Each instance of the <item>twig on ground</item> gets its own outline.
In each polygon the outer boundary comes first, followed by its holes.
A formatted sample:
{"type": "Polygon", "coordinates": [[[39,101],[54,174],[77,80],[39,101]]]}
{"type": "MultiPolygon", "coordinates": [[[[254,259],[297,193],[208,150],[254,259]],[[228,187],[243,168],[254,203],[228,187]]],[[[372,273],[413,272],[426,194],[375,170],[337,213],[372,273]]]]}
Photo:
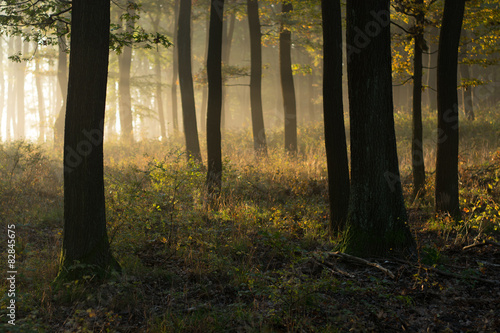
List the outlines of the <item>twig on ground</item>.
{"type": "Polygon", "coordinates": [[[333,256],[336,257],[347,260],[352,262],[369,266],[374,267],[380,270],[386,274],[393,279],[395,278],[395,275],[389,270],[383,267],[379,264],[374,262],[371,262],[361,258],[347,254],[339,252],[329,252],[328,254],[333,256]]]}
{"type": "Polygon", "coordinates": [[[328,265],[315,259],[313,259],[315,263],[323,267],[329,271],[335,274],[346,276],[352,278],[356,277],[354,275],[339,269],[335,267],[332,267],[333,265],[329,263],[327,263],[331,265],[328,265]]]}
{"type": "Polygon", "coordinates": [[[476,243],[463,247],[463,250],[466,250],[474,247],[478,247],[482,246],[489,245],[500,247],[500,243],[493,242],[491,241],[487,241],[487,240],[480,243],[476,243]]]}

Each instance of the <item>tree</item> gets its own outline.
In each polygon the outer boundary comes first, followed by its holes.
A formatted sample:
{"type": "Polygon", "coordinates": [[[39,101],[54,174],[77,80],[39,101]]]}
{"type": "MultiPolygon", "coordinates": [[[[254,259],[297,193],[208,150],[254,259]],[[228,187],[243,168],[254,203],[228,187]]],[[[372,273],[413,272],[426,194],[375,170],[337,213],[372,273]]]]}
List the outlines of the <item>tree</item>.
{"type": "MultiPolygon", "coordinates": [[[[130,87],[130,78],[132,58],[132,46],[124,46],[121,52],[118,56],[119,70],[118,90],[119,98],[119,109],[121,132],[121,136],[126,144],[130,144],[134,141],[133,128],[132,101],[130,87]]],[[[135,14],[136,6],[137,5],[129,1],[127,4],[127,15],[131,19],[127,19],[125,23],[125,30],[126,34],[133,34],[134,30],[134,21],[133,17],[135,14]]]]}
{"type": "Polygon", "coordinates": [[[282,2],[282,17],[280,26],[279,43],[280,71],[284,110],[284,121],[285,151],[294,154],[297,152],[297,119],[296,102],[292,68],[291,57],[291,31],[286,27],[285,20],[288,19],[293,9],[291,2],[282,2]]]}
{"type": "Polygon", "coordinates": [[[191,1],[181,1],[179,11],[179,22],[177,34],[177,43],[179,74],[179,78],[182,106],[183,122],[187,154],[188,158],[193,158],[201,163],[201,154],[198,135],[196,115],[193,81],[191,63],[191,1]]]}
{"type": "Polygon", "coordinates": [[[207,110],[207,178],[206,183],[209,196],[217,197],[221,190],[222,182],[221,124],[222,96],[222,45],[223,23],[224,0],[211,0],[208,53],[207,64],[208,95],[207,110]]]}
{"type": "Polygon", "coordinates": [[[342,80],[342,33],[340,0],[322,0],[323,37],[324,41],[323,50],[324,54],[323,97],[325,141],[327,159],[331,230],[337,233],[342,231],[347,217],[349,201],[349,171],[343,111],[342,80]]]}
{"type": "MultiPolygon", "coordinates": [[[[177,133],[179,128],[178,114],[177,91],[177,80],[179,72],[178,65],[178,53],[174,48],[173,53],[172,75],[171,88],[171,93],[172,103],[171,101],[172,109],[172,123],[174,133],[177,133]]],[[[178,27],[179,18],[179,14],[180,0],[175,0],[174,7],[174,17],[173,24],[174,22],[173,31],[174,29],[173,38],[173,43],[177,48],[177,33],[175,32],[178,27]]]]}
{"type": "Polygon", "coordinates": [[[247,0],[247,7],[250,37],[251,61],[250,94],[251,112],[254,147],[256,154],[262,154],[267,156],[267,147],[264,123],[262,101],[262,50],[258,0],[247,0]]]}
{"type": "Polygon", "coordinates": [[[422,59],[423,51],[427,49],[424,38],[425,21],[424,6],[423,0],[414,0],[414,13],[415,21],[414,36],[414,59],[413,86],[413,108],[412,131],[412,161],[413,183],[413,198],[416,198],[423,194],[425,186],[425,167],[423,149],[422,107],[422,95],[423,87],[422,83],[423,67],[423,61],[422,59]]]}
{"type": "Polygon", "coordinates": [[[77,279],[85,275],[103,276],[110,270],[119,269],[119,265],[111,254],[106,227],[103,169],[103,139],[108,61],[109,53],[110,2],[98,0],[73,0],[72,5],[72,33],[70,45],[70,56],[69,79],[64,141],[64,232],[60,271],[57,279],[77,279]]]}
{"type": "Polygon", "coordinates": [[[436,158],[436,176],[435,199],[436,210],[449,213],[456,218],[460,217],[458,186],[458,163],[459,129],[457,83],[458,51],[465,5],[465,0],[445,0],[441,31],[439,40],[438,57],[437,82],[438,112],[438,138],[436,158]]]}
{"type": "Polygon", "coordinates": [[[412,252],[415,245],[407,224],[407,216],[403,198],[398,163],[393,113],[391,66],[390,17],[389,0],[375,0],[370,2],[362,0],[349,0],[346,7],[347,19],[347,30],[346,35],[351,147],[351,181],[349,210],[344,237],[344,251],[361,256],[380,256],[412,252]]]}
{"type": "Polygon", "coordinates": [[[57,116],[54,126],[54,144],[59,147],[62,146],[64,138],[64,127],[67,97],[68,81],[68,74],[67,51],[67,46],[65,34],[67,32],[62,21],[57,26],[59,35],[58,40],[58,57],[57,78],[62,98],[62,104],[57,116]]]}

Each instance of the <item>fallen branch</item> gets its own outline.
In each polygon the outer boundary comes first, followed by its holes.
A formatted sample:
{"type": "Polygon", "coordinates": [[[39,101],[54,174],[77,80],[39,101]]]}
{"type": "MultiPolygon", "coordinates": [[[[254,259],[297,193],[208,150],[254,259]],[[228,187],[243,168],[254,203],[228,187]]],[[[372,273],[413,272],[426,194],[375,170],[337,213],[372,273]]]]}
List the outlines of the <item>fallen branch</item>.
{"type": "Polygon", "coordinates": [[[328,254],[333,256],[339,258],[356,263],[374,267],[380,270],[393,279],[395,278],[395,275],[389,270],[383,267],[379,264],[374,262],[371,262],[361,258],[347,254],[339,252],[329,252],[328,254]]]}
{"type": "Polygon", "coordinates": [[[339,269],[335,267],[332,267],[326,264],[315,259],[314,258],[314,262],[319,265],[323,267],[329,271],[334,274],[342,275],[352,278],[356,277],[354,275],[339,269]]]}
{"type": "Polygon", "coordinates": [[[463,250],[466,250],[474,247],[478,247],[482,246],[489,245],[500,247],[500,243],[493,242],[491,241],[487,241],[487,240],[480,243],[476,243],[463,247],[463,250]]]}
{"type": "Polygon", "coordinates": [[[483,278],[471,276],[464,277],[464,276],[457,274],[443,271],[433,267],[427,266],[421,266],[425,268],[435,272],[441,275],[455,278],[460,279],[470,279],[486,283],[493,284],[500,284],[500,281],[496,280],[483,279],[483,278]]]}

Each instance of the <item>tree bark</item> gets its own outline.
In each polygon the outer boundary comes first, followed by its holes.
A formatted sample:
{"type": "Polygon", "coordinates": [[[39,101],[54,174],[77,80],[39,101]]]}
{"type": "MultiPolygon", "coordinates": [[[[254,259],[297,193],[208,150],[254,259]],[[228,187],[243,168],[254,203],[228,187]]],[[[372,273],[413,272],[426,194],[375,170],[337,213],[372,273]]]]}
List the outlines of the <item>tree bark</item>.
{"type": "Polygon", "coordinates": [[[330,227],[333,233],[340,233],[344,228],[347,217],[350,191],[348,159],[343,109],[342,82],[342,25],[340,0],[322,0],[323,44],[324,59],[323,72],[323,99],[324,121],[325,141],[327,160],[329,194],[330,214],[330,227]]]}
{"type": "Polygon", "coordinates": [[[413,199],[422,196],[425,188],[425,167],[423,149],[422,107],[422,87],[423,65],[422,56],[425,42],[424,38],[425,16],[423,7],[424,3],[423,0],[414,0],[417,12],[416,16],[414,42],[414,56],[413,91],[413,108],[412,131],[412,162],[413,184],[413,199]]]}
{"type": "Polygon", "coordinates": [[[119,270],[119,265],[111,254],[106,227],[103,169],[103,140],[109,48],[110,2],[98,0],[73,0],[72,5],[72,19],[69,78],[67,106],[65,122],[64,148],[64,230],[61,268],[58,276],[58,280],[70,280],[79,279],[86,275],[103,277],[111,270],[119,270]]]}
{"type": "Polygon", "coordinates": [[[284,131],[285,151],[292,154],[297,154],[297,120],[296,101],[293,77],[291,65],[291,33],[284,22],[289,16],[293,9],[291,2],[284,2],[282,5],[282,19],[280,27],[279,41],[280,69],[281,82],[284,110],[284,131]]]}
{"type": "Polygon", "coordinates": [[[251,115],[254,145],[254,148],[256,155],[260,155],[267,156],[267,146],[263,115],[262,96],[262,56],[261,33],[261,29],[259,17],[259,13],[258,0],[247,0],[248,21],[249,23],[251,63],[250,92],[251,115]]]}
{"type": "Polygon", "coordinates": [[[207,186],[208,194],[213,197],[217,197],[220,193],[222,184],[221,126],[222,94],[222,48],[223,20],[224,0],[211,0],[209,39],[207,66],[208,90],[207,125],[207,186]]]}
{"type": "Polygon", "coordinates": [[[195,104],[193,80],[192,76],[191,59],[191,1],[181,1],[179,12],[179,22],[177,36],[177,46],[179,66],[179,78],[182,104],[183,124],[186,143],[187,157],[192,158],[201,163],[201,153],[198,136],[195,104]]]}
{"type": "Polygon", "coordinates": [[[407,225],[407,216],[403,198],[398,163],[393,113],[391,63],[390,18],[389,0],[349,0],[346,7],[347,19],[346,43],[351,46],[347,56],[351,147],[351,181],[349,210],[344,237],[344,251],[359,256],[374,256],[403,255],[413,253],[415,244],[407,225]]]}
{"type": "Polygon", "coordinates": [[[457,84],[458,50],[465,4],[465,0],[445,0],[442,24],[439,43],[437,76],[438,118],[438,138],[436,158],[436,180],[435,195],[436,211],[447,212],[456,218],[460,218],[458,186],[458,165],[459,129],[457,84]]]}

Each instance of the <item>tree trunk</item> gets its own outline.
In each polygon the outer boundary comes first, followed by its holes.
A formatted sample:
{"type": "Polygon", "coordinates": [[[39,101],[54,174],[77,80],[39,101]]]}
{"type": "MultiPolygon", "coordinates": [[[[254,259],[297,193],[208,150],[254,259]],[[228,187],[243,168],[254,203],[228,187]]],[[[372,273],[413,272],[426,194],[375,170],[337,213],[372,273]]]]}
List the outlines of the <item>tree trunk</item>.
{"type": "Polygon", "coordinates": [[[330,213],[330,228],[336,234],[343,230],[347,217],[349,201],[349,172],[343,109],[342,82],[342,40],[342,25],[340,0],[322,0],[323,43],[324,61],[323,69],[324,73],[323,82],[323,99],[324,119],[325,141],[327,160],[330,213]]]}
{"type": "Polygon", "coordinates": [[[465,4],[465,0],[445,0],[441,32],[439,43],[437,76],[438,118],[438,138],[436,158],[436,179],[435,196],[436,210],[450,213],[454,218],[460,218],[458,186],[458,165],[459,131],[457,84],[458,50],[465,4]]]}
{"type": "MultiPolygon", "coordinates": [[[[134,142],[133,127],[132,103],[130,87],[132,50],[130,46],[124,46],[121,54],[118,55],[119,73],[119,80],[118,84],[119,88],[119,109],[121,133],[121,139],[128,145],[134,142]]],[[[125,27],[127,33],[132,34],[134,30],[134,21],[125,21],[126,29],[125,27]]],[[[135,11],[133,6],[127,6],[127,11],[130,16],[133,16],[135,11]]]]}
{"type": "Polygon", "coordinates": [[[258,0],[247,0],[248,20],[249,24],[251,57],[250,97],[252,125],[254,144],[254,148],[256,155],[262,155],[267,156],[267,146],[263,115],[262,96],[262,56],[261,33],[260,28],[258,0]]]}
{"type": "Polygon", "coordinates": [[[35,60],[35,82],[38,100],[39,122],[39,139],[38,141],[42,143],[45,142],[45,128],[46,124],[45,107],[45,97],[43,93],[43,86],[42,79],[40,71],[40,59],[38,56],[35,60]]]}
{"type": "MultiPolygon", "coordinates": [[[[65,35],[61,35],[58,39],[58,59],[57,76],[61,94],[62,100],[63,101],[54,125],[54,143],[55,147],[61,147],[63,143],[64,135],[64,128],[65,116],[67,101],[68,77],[67,48],[65,35]]],[[[59,31],[60,33],[62,28],[58,26],[59,31]]]]}
{"type": "Polygon", "coordinates": [[[389,0],[351,0],[347,2],[347,23],[346,44],[352,46],[347,56],[350,116],[351,156],[351,181],[349,210],[344,237],[344,251],[361,256],[382,256],[408,254],[413,252],[415,245],[407,224],[407,216],[403,198],[398,163],[393,113],[391,63],[390,18],[389,0]]]}
{"type": "Polygon", "coordinates": [[[292,154],[297,154],[297,119],[296,102],[292,70],[291,65],[291,33],[289,29],[285,27],[285,23],[282,21],[287,19],[292,11],[293,8],[291,3],[284,2],[282,5],[282,20],[280,28],[279,41],[280,67],[281,82],[284,110],[284,121],[285,151],[292,154]]]}
{"type": "MultiPolygon", "coordinates": [[[[2,126],[3,112],[5,101],[5,79],[3,74],[1,75],[0,76],[0,143],[2,140],[2,129],[1,131],[2,126]]],[[[3,59],[4,54],[3,49],[3,41],[0,41],[0,55],[3,59]]],[[[3,62],[0,62],[0,73],[5,73],[4,69],[4,65],[3,62]]]]}
{"type": "MultiPolygon", "coordinates": [[[[429,108],[431,112],[433,111],[437,111],[437,59],[438,55],[437,51],[437,46],[433,43],[429,42],[429,55],[427,68],[428,74],[428,79],[427,83],[428,87],[427,92],[429,104],[429,108]]],[[[430,27],[430,34],[438,35],[439,29],[435,27],[430,27]]]]}
{"type": "Polygon", "coordinates": [[[222,165],[221,142],[221,121],[222,99],[222,70],[221,66],[222,58],[223,13],[224,5],[224,0],[211,0],[209,39],[207,65],[208,91],[207,124],[207,189],[210,196],[217,197],[220,193],[222,185],[222,165]]]}
{"type": "Polygon", "coordinates": [[[72,19],[69,78],[67,108],[65,121],[64,150],[64,230],[61,266],[58,279],[63,280],[79,279],[85,275],[103,277],[111,270],[119,269],[119,265],[111,254],[106,227],[103,169],[103,134],[105,113],[107,76],[109,49],[110,2],[98,0],[73,0],[72,5],[72,19]]]}
{"type": "MultiPolygon", "coordinates": [[[[15,117],[16,109],[16,92],[15,85],[16,83],[15,66],[11,65],[8,69],[8,98],[6,120],[6,140],[11,140],[15,138],[14,132],[16,128],[16,115],[15,117]]],[[[10,37],[8,44],[8,54],[11,55],[15,53],[14,46],[14,37],[10,37]]]]}
{"type": "Polygon", "coordinates": [[[422,8],[424,4],[423,0],[414,0],[414,4],[419,8],[416,16],[414,42],[414,60],[413,87],[413,104],[412,139],[412,161],[413,183],[413,199],[422,196],[425,188],[425,169],[423,149],[422,107],[422,86],[423,66],[422,59],[424,44],[425,15],[422,8]]]}
{"type": "MultiPolygon", "coordinates": [[[[200,112],[200,124],[201,132],[205,133],[206,129],[206,114],[207,110],[208,94],[208,85],[204,84],[203,86],[202,84],[202,104],[200,112]]],[[[207,63],[208,53],[209,33],[210,19],[208,16],[206,23],[206,29],[205,50],[205,54],[204,56],[205,64],[207,63]]]]}
{"type": "Polygon", "coordinates": [[[177,31],[179,20],[179,14],[180,0],[175,0],[174,11],[173,43],[174,47],[173,52],[172,78],[171,85],[171,93],[172,115],[172,122],[173,130],[174,134],[177,134],[179,129],[177,97],[177,80],[179,71],[178,66],[178,51],[174,48],[177,48],[177,31]]]}
{"type": "MultiPolygon", "coordinates": [[[[462,88],[462,92],[464,113],[468,121],[474,121],[475,117],[473,106],[473,96],[472,92],[474,87],[467,85],[462,88]]],[[[470,64],[463,63],[458,66],[460,66],[460,70],[461,78],[468,81],[471,77],[470,70],[470,64]]],[[[464,60],[467,56],[467,53],[469,49],[468,44],[471,40],[465,30],[464,35],[466,36],[465,43],[462,48],[463,48],[462,57],[464,60]]]]}
{"type": "MultiPolygon", "coordinates": [[[[16,88],[17,92],[16,93],[17,100],[16,105],[16,113],[17,117],[16,128],[16,139],[25,139],[25,105],[24,101],[25,95],[25,77],[26,61],[22,59],[21,63],[16,64],[17,69],[16,88]]],[[[20,35],[17,39],[17,49],[20,50],[22,49],[22,54],[24,57],[28,55],[29,51],[29,45],[27,42],[23,42],[20,35]]]]}
{"type": "Polygon", "coordinates": [[[177,46],[179,66],[179,77],[181,96],[184,132],[186,142],[187,158],[193,158],[201,163],[201,154],[198,135],[195,104],[194,91],[191,63],[191,1],[181,1],[179,12],[179,22],[177,36],[177,46]]]}
{"type": "MultiPolygon", "coordinates": [[[[222,62],[224,66],[229,66],[230,54],[233,37],[234,33],[235,23],[235,14],[233,11],[230,15],[228,22],[223,22],[223,31],[222,54],[222,62]]],[[[224,131],[226,127],[227,122],[230,117],[227,99],[227,87],[225,84],[229,78],[223,76],[222,97],[222,107],[221,130],[224,131]]]]}
{"type": "Polygon", "coordinates": [[[156,102],[159,122],[160,128],[160,133],[162,140],[166,140],[166,130],[164,112],[163,106],[162,91],[161,63],[161,60],[159,52],[155,52],[155,62],[156,84],[156,99],[155,97],[156,102]]]}

